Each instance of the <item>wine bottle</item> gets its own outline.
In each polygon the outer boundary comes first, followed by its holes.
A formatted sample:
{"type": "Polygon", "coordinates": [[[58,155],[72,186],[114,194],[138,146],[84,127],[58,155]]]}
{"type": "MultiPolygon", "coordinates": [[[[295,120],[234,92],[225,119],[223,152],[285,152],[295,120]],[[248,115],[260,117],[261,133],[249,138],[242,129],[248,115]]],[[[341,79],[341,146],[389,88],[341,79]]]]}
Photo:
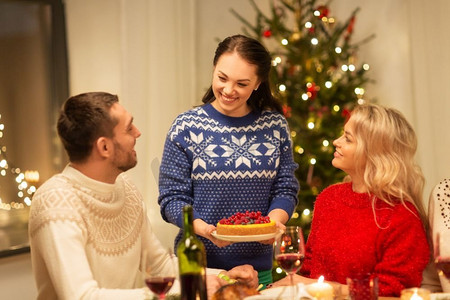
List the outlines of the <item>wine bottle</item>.
{"type": "Polygon", "coordinates": [[[187,205],[183,207],[183,236],[177,246],[177,254],[179,263],[179,267],[181,290],[181,300],[207,300],[206,277],[206,256],[204,244],[197,237],[194,232],[193,225],[193,209],[191,205],[187,205]]]}

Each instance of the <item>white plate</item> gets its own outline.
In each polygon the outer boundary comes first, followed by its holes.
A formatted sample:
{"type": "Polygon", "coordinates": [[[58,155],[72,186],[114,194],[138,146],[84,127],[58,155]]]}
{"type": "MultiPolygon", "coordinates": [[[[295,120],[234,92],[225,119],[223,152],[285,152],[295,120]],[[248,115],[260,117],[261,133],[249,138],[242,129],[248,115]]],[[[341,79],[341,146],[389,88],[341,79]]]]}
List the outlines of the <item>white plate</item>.
{"type": "Polygon", "coordinates": [[[276,298],[280,297],[280,299],[290,298],[292,297],[293,287],[291,286],[282,286],[284,287],[279,287],[266,289],[262,291],[261,292],[262,295],[272,297],[272,299],[278,299],[276,298]]]}
{"type": "MultiPolygon", "coordinates": [[[[260,292],[262,294],[253,296],[247,297],[246,296],[245,300],[274,300],[272,299],[288,300],[292,299],[293,286],[284,286],[282,287],[278,287],[266,289],[260,292]]],[[[299,283],[297,286],[297,295],[294,299],[312,299],[312,297],[306,292],[305,287],[303,283],[299,283]]]]}
{"type": "Polygon", "coordinates": [[[226,241],[237,242],[250,242],[267,240],[273,238],[279,234],[283,233],[282,232],[281,230],[277,230],[276,232],[267,234],[253,235],[235,236],[237,235],[223,235],[217,234],[216,230],[212,232],[212,236],[218,239],[226,241]]]}
{"type": "Polygon", "coordinates": [[[430,299],[433,300],[450,300],[450,293],[431,293],[430,295],[430,299]]]}

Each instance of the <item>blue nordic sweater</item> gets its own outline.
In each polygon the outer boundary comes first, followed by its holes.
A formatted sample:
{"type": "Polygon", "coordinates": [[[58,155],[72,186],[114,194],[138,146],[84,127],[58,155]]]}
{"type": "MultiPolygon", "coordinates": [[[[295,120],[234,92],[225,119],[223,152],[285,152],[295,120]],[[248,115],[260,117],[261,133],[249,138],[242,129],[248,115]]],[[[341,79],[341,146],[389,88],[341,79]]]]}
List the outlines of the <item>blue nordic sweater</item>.
{"type": "MultiPolygon", "coordinates": [[[[251,113],[243,117],[229,117],[215,110],[210,103],[179,115],[172,124],[166,139],[160,170],[159,185],[160,193],[158,201],[160,205],[162,218],[182,228],[182,207],[188,204],[194,205],[194,219],[199,218],[210,224],[216,225],[219,220],[230,216],[237,212],[260,211],[265,215],[277,208],[285,210],[291,216],[296,206],[299,186],[294,174],[297,164],[294,162],[288,125],[284,117],[278,112],[266,111],[259,113],[251,113]]],[[[257,271],[272,269],[272,246],[256,242],[236,243],[221,249],[208,240],[200,237],[206,246],[208,267],[228,269],[241,264],[251,264],[257,271]]],[[[181,229],[175,240],[176,246],[181,237],[181,229]]]]}

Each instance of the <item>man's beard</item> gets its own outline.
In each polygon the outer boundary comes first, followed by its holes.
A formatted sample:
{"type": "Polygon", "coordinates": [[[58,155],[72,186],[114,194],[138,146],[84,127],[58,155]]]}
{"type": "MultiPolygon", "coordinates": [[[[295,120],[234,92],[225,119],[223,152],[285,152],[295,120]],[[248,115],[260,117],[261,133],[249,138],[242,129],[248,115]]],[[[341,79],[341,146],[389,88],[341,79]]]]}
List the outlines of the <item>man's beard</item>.
{"type": "Polygon", "coordinates": [[[134,167],[137,165],[137,158],[134,157],[133,152],[125,152],[122,147],[118,144],[114,142],[115,150],[115,154],[114,161],[116,165],[117,169],[122,170],[120,171],[125,172],[134,167]],[[123,157],[127,159],[124,161],[123,157]]]}

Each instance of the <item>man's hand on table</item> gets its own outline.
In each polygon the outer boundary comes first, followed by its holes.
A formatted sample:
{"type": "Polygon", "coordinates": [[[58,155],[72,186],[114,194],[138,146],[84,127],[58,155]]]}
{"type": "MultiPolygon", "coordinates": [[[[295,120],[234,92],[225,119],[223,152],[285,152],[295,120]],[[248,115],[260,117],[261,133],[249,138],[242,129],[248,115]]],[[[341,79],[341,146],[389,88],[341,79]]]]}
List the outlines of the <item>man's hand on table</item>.
{"type": "Polygon", "coordinates": [[[258,285],[258,274],[256,270],[250,265],[241,265],[231,269],[228,271],[221,271],[219,276],[217,275],[207,275],[207,287],[208,299],[222,286],[238,281],[246,284],[250,287],[256,289],[258,285]]]}
{"type": "Polygon", "coordinates": [[[246,264],[247,265],[243,265],[237,266],[226,272],[225,276],[226,275],[231,279],[233,279],[242,282],[246,284],[250,287],[256,289],[258,286],[258,274],[256,270],[250,265],[246,264]]]}

